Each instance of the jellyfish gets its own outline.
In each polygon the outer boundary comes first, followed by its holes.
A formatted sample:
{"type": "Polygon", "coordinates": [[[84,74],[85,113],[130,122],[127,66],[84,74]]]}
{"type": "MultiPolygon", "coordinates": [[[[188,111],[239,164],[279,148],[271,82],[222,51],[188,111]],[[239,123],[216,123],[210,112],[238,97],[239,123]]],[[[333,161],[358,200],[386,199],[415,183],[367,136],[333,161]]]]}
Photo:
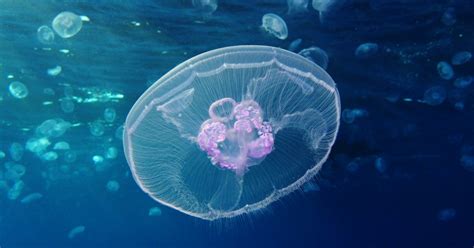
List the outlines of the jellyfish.
{"type": "Polygon", "coordinates": [[[452,68],[450,64],[444,61],[442,61],[437,64],[437,70],[439,75],[442,79],[449,80],[453,78],[454,74],[453,68],[452,68]]]}
{"type": "Polygon", "coordinates": [[[28,204],[32,202],[40,200],[44,196],[40,193],[34,192],[36,193],[32,193],[27,195],[20,200],[21,203],[24,204],[28,204]]]}
{"type": "Polygon", "coordinates": [[[312,0],[312,5],[315,10],[319,12],[319,16],[320,22],[323,22],[325,13],[343,3],[345,1],[341,0],[312,0]]]}
{"type": "Polygon", "coordinates": [[[60,37],[65,38],[69,38],[75,35],[81,30],[82,26],[82,22],[81,17],[71,12],[69,12],[65,11],[60,13],[56,16],[52,22],[52,26],[54,30],[60,37]]]}
{"type": "Polygon", "coordinates": [[[47,74],[51,76],[56,76],[60,74],[62,70],[62,67],[58,65],[57,66],[47,69],[47,74]]]}
{"type": "Polygon", "coordinates": [[[72,99],[68,97],[60,99],[60,106],[61,108],[64,113],[70,113],[74,112],[75,106],[75,105],[72,99]]]}
{"type": "Polygon", "coordinates": [[[218,4],[217,0],[192,0],[192,3],[195,8],[200,11],[204,13],[211,14],[217,10],[218,4]]]}
{"type": "Polygon", "coordinates": [[[273,202],[298,189],[315,175],[327,159],[338,132],[340,115],[340,99],[335,83],[323,69],[297,54],[275,47],[250,45],[221,48],[204,53],[180,64],[154,83],[136,102],[126,118],[123,140],[125,155],[134,179],[141,189],[158,202],[192,216],[207,220],[229,218],[263,209],[273,202]]]}
{"type": "Polygon", "coordinates": [[[106,108],[104,111],[104,119],[106,122],[110,122],[110,123],[114,121],[116,117],[116,112],[114,108],[106,108]]]}
{"type": "Polygon", "coordinates": [[[307,11],[307,7],[309,3],[309,0],[287,0],[288,8],[288,14],[293,14],[306,12],[307,11]]]}
{"type": "Polygon", "coordinates": [[[469,87],[474,80],[474,77],[472,76],[462,76],[464,77],[459,77],[455,80],[454,80],[453,84],[456,88],[460,88],[460,89],[469,87]]]}
{"type": "Polygon", "coordinates": [[[148,215],[151,216],[161,216],[162,212],[160,208],[158,207],[153,207],[149,209],[148,215]]]}
{"type": "Polygon", "coordinates": [[[424,95],[424,99],[423,102],[429,105],[435,106],[443,103],[447,96],[447,94],[445,88],[441,86],[433,86],[425,91],[424,95]]]}
{"type": "Polygon", "coordinates": [[[114,147],[109,147],[108,149],[107,147],[106,153],[105,155],[107,159],[115,159],[117,157],[118,153],[118,149],[114,147]]]}
{"type": "Polygon", "coordinates": [[[9,91],[12,96],[18,99],[22,99],[28,96],[29,92],[27,87],[26,86],[26,85],[21,82],[17,81],[13,81],[15,82],[10,83],[9,87],[9,91]]]}
{"type": "Polygon", "coordinates": [[[296,51],[301,44],[302,43],[302,39],[300,38],[297,39],[291,42],[289,46],[288,45],[288,50],[294,52],[296,51]]]}
{"type": "Polygon", "coordinates": [[[48,45],[53,43],[54,41],[55,36],[53,30],[49,27],[45,25],[41,26],[37,29],[37,37],[39,41],[43,44],[48,45]]]}
{"type": "Polygon", "coordinates": [[[90,123],[89,127],[90,133],[94,136],[101,136],[103,135],[105,131],[105,127],[102,121],[98,120],[94,121],[95,122],[90,123]]]}
{"type": "Polygon", "coordinates": [[[64,153],[63,158],[66,163],[72,163],[76,161],[77,157],[77,153],[73,151],[72,151],[69,150],[64,153]]]}
{"type": "Polygon", "coordinates": [[[81,225],[77,226],[73,228],[69,231],[67,236],[68,236],[69,239],[73,239],[74,238],[78,235],[84,232],[85,230],[85,226],[81,225]]]}
{"type": "Polygon", "coordinates": [[[19,161],[22,159],[24,152],[24,147],[19,143],[15,142],[11,144],[9,150],[11,159],[14,161],[19,161]]]}
{"type": "Polygon", "coordinates": [[[370,43],[364,43],[358,46],[355,51],[355,55],[357,58],[364,59],[369,58],[373,56],[377,53],[379,48],[378,44],[368,42],[370,43]]]}
{"type": "Polygon", "coordinates": [[[41,158],[46,161],[53,161],[57,159],[58,157],[58,156],[57,152],[53,151],[48,151],[50,152],[47,152],[41,155],[41,158]]]}
{"type": "Polygon", "coordinates": [[[461,65],[466,63],[470,61],[472,57],[472,53],[468,51],[462,51],[454,54],[451,60],[451,63],[454,65],[461,65]]]}
{"type": "Polygon", "coordinates": [[[62,141],[55,143],[55,144],[53,148],[53,150],[69,150],[70,148],[70,147],[69,143],[68,143],[64,141],[62,141]]]}
{"type": "Polygon", "coordinates": [[[107,191],[110,192],[116,192],[120,189],[120,185],[117,181],[113,180],[111,180],[107,182],[106,187],[107,191]]]}
{"type": "Polygon", "coordinates": [[[322,49],[318,47],[314,46],[302,50],[297,54],[299,54],[306,58],[315,63],[321,67],[326,70],[328,64],[329,58],[326,52],[322,49]]]}
{"type": "Polygon", "coordinates": [[[284,20],[279,16],[275,14],[269,13],[265,14],[262,18],[262,27],[263,29],[277,38],[283,40],[287,38],[288,36],[288,29],[286,24],[284,20]]]}
{"type": "Polygon", "coordinates": [[[456,21],[456,16],[455,9],[451,7],[450,7],[446,9],[441,18],[441,22],[442,21],[444,25],[449,26],[451,26],[455,24],[457,20],[456,21]]]}

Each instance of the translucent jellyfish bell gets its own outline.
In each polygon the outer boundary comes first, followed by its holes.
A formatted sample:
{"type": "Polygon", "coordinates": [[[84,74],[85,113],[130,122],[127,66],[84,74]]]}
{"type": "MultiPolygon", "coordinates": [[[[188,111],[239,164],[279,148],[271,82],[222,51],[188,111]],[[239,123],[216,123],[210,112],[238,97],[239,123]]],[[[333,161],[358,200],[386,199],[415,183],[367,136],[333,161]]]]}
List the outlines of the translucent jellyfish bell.
{"type": "Polygon", "coordinates": [[[320,66],[324,69],[326,70],[328,65],[329,59],[329,58],[326,52],[322,49],[318,47],[313,46],[302,50],[297,54],[299,54],[315,63],[320,66]]]}
{"type": "Polygon", "coordinates": [[[138,185],[156,201],[193,216],[209,220],[232,217],[261,209],[300,187],[317,173],[327,158],[337,134],[340,115],[340,99],[335,83],[323,69],[299,55],[282,49],[264,46],[234,46],[206,52],[180,64],[152,85],[136,102],[127,117],[124,130],[124,149],[132,174],[138,185]]]}
{"type": "Polygon", "coordinates": [[[44,26],[40,26],[37,31],[37,37],[39,41],[43,44],[48,45],[53,43],[54,41],[55,36],[53,31],[50,27],[43,25],[44,26]]]}
{"type": "Polygon", "coordinates": [[[82,26],[82,22],[81,17],[71,12],[70,12],[64,11],[66,12],[62,12],[55,17],[52,23],[52,26],[54,30],[60,37],[65,38],[69,38],[75,35],[81,30],[82,26]]]}
{"type": "Polygon", "coordinates": [[[262,18],[262,26],[264,30],[271,34],[279,39],[283,40],[287,38],[288,36],[288,29],[286,24],[284,20],[279,16],[275,14],[269,13],[270,14],[265,14],[262,18]]]}
{"type": "Polygon", "coordinates": [[[307,8],[309,3],[309,0],[287,0],[288,10],[288,14],[292,14],[301,13],[307,12],[307,8]]]}

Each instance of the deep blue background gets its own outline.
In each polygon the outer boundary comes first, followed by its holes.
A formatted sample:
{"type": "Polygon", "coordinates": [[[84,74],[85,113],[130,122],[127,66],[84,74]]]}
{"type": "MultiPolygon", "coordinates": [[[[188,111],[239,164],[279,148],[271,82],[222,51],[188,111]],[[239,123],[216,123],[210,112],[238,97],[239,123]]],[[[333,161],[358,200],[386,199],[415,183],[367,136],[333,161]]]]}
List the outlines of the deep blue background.
{"type": "MultiPolygon", "coordinates": [[[[7,152],[11,142],[25,143],[34,133],[34,128],[44,120],[58,117],[82,125],[68,131],[64,137],[79,154],[77,166],[90,166],[92,155],[102,152],[106,144],[121,148],[120,140],[113,138],[116,127],[122,123],[133,103],[148,86],[177,64],[199,53],[224,46],[243,44],[263,44],[287,48],[292,39],[303,38],[302,48],[314,45],[327,50],[330,59],[328,70],[339,88],[343,108],[364,108],[370,114],[350,124],[342,123],[339,135],[329,160],[316,179],[322,191],[308,193],[296,192],[259,213],[230,220],[210,222],[198,220],[161,205],[162,217],[148,217],[148,208],[158,205],[140,190],[128,173],[128,167],[121,152],[109,171],[98,173],[92,171],[78,177],[66,177],[45,183],[40,173],[55,164],[46,164],[27,151],[21,163],[27,167],[25,192],[43,192],[44,198],[28,205],[6,199],[4,192],[0,192],[0,248],[19,247],[473,247],[474,241],[474,173],[462,167],[460,161],[461,155],[474,145],[474,124],[473,87],[457,92],[450,81],[439,79],[435,65],[441,60],[449,60],[455,52],[463,50],[474,51],[474,5],[473,1],[407,0],[347,0],[338,8],[326,14],[323,23],[312,8],[305,14],[288,16],[285,1],[269,0],[255,1],[221,0],[215,14],[204,17],[195,11],[188,1],[28,1],[0,0],[0,106],[0,150],[7,152]],[[92,104],[77,104],[74,114],[62,113],[57,100],[60,94],[50,99],[42,94],[43,88],[50,87],[61,93],[61,83],[68,83],[78,92],[80,87],[95,87],[125,94],[123,101],[92,104]],[[77,35],[69,39],[56,38],[54,45],[44,46],[36,39],[36,28],[49,24],[60,11],[71,11],[91,18],[77,35]],[[281,15],[289,27],[289,38],[282,41],[265,34],[259,27],[262,15],[269,12],[281,15]],[[105,107],[115,107],[118,115],[116,123],[107,127],[104,137],[92,137],[86,124],[100,118],[105,107]],[[443,85],[451,96],[441,106],[431,106],[415,101],[422,98],[425,90],[436,85],[443,85]],[[27,99],[13,99],[8,93],[9,74],[26,84],[31,92],[27,99]],[[354,49],[363,42],[377,42],[381,48],[374,58],[361,61],[354,57],[354,49]],[[441,21],[442,14],[449,6],[455,9],[457,23],[447,27],[441,21]],[[454,208],[457,214],[451,222],[438,220],[439,210],[454,208]],[[389,165],[387,173],[378,173],[374,167],[374,159],[380,155],[389,165]],[[104,189],[108,179],[115,179],[121,183],[120,191],[113,195],[104,189]],[[70,241],[67,237],[68,231],[77,224],[86,226],[86,231],[70,241]],[[451,95],[458,93],[464,98],[465,108],[461,111],[454,109],[451,95]],[[46,69],[60,64],[64,71],[55,78],[46,75],[46,69]],[[389,102],[384,98],[393,94],[416,100],[412,102],[389,102]],[[346,166],[351,161],[356,161],[360,168],[354,172],[347,171],[346,166]],[[70,49],[70,55],[61,54],[58,49],[70,49]],[[40,105],[45,100],[55,101],[54,105],[40,105]],[[133,26],[132,21],[141,22],[140,27],[133,26]]],[[[474,75],[473,61],[455,68],[457,75],[474,75]]]]}

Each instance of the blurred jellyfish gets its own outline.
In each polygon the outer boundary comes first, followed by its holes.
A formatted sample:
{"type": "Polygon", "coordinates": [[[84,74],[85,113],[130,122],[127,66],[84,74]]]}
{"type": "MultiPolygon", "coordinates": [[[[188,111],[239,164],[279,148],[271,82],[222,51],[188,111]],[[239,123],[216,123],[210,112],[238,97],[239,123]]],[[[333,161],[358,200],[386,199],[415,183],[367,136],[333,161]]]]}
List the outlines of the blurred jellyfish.
{"type": "Polygon", "coordinates": [[[71,127],[71,123],[67,122],[60,118],[57,118],[53,119],[49,119],[40,124],[36,129],[36,134],[39,136],[49,137],[53,137],[56,138],[61,136],[71,127]]]}
{"type": "Polygon", "coordinates": [[[302,39],[300,38],[298,39],[297,39],[291,42],[288,48],[288,50],[294,52],[298,49],[302,42],[302,39]]]}
{"type": "Polygon", "coordinates": [[[63,90],[64,96],[68,98],[72,98],[74,93],[74,88],[73,90],[72,86],[68,85],[65,85],[63,90]]]}
{"type": "Polygon", "coordinates": [[[45,25],[41,26],[37,29],[37,37],[39,41],[43,44],[48,45],[53,43],[54,41],[55,36],[53,30],[49,27],[45,25]]]}
{"type": "Polygon", "coordinates": [[[387,171],[388,167],[386,160],[382,157],[377,157],[375,160],[375,167],[378,172],[382,174],[383,174],[387,171]]]}
{"type": "Polygon", "coordinates": [[[452,208],[447,208],[439,211],[437,216],[438,220],[443,221],[450,221],[454,219],[456,215],[456,210],[452,208]]]}
{"type": "Polygon", "coordinates": [[[379,48],[378,44],[374,43],[363,43],[357,47],[355,51],[355,55],[356,57],[361,59],[365,59],[369,58],[373,56],[377,53],[379,48]]]}
{"type": "Polygon", "coordinates": [[[329,59],[327,53],[322,49],[318,47],[313,46],[302,50],[297,54],[299,54],[306,58],[315,63],[321,67],[326,70],[327,68],[328,63],[329,59]]]}
{"type": "Polygon", "coordinates": [[[81,30],[82,26],[82,22],[81,17],[71,12],[62,12],[55,17],[52,23],[52,26],[54,30],[60,37],[65,38],[69,38],[75,35],[81,30]]]}
{"type": "Polygon", "coordinates": [[[94,136],[101,136],[103,135],[105,131],[105,127],[101,120],[97,120],[91,123],[90,123],[89,127],[90,133],[94,136]]]}
{"type": "Polygon", "coordinates": [[[265,14],[262,18],[262,25],[263,29],[277,38],[283,40],[287,38],[288,36],[288,31],[287,26],[284,20],[279,16],[275,14],[269,13],[265,14]]]}
{"type": "Polygon", "coordinates": [[[356,118],[358,118],[368,116],[368,114],[367,110],[358,108],[354,109],[344,109],[341,117],[344,122],[348,124],[353,123],[356,118]]]}
{"type": "Polygon", "coordinates": [[[55,95],[55,91],[53,89],[49,88],[44,88],[43,90],[43,94],[50,96],[54,96],[55,95]]]}
{"type": "Polygon", "coordinates": [[[148,216],[161,216],[162,212],[160,208],[158,207],[153,207],[149,209],[148,216]]]}
{"type": "Polygon", "coordinates": [[[118,126],[115,132],[115,138],[119,139],[120,140],[124,139],[123,138],[124,130],[124,125],[120,125],[119,128],[118,126]]]}
{"type": "Polygon", "coordinates": [[[442,21],[444,25],[449,26],[454,25],[456,22],[456,18],[455,9],[451,7],[446,9],[441,18],[441,22],[442,21]]]}
{"type": "Polygon", "coordinates": [[[45,160],[46,161],[53,161],[57,159],[58,158],[58,154],[57,153],[53,151],[48,151],[50,152],[47,152],[41,155],[41,158],[45,160]]]}
{"type": "Polygon", "coordinates": [[[425,91],[424,96],[423,102],[429,105],[436,106],[442,104],[446,98],[447,94],[445,88],[441,86],[433,86],[425,91]]]}
{"type": "Polygon", "coordinates": [[[120,186],[120,185],[117,181],[113,180],[111,180],[107,182],[106,187],[107,191],[110,192],[117,192],[119,190],[120,186]]]}
{"type": "Polygon", "coordinates": [[[472,57],[472,53],[468,51],[462,51],[453,55],[452,60],[451,58],[451,63],[454,65],[461,65],[466,63],[470,61],[472,57]]]}
{"type": "Polygon", "coordinates": [[[355,173],[359,170],[360,166],[358,162],[355,160],[353,160],[347,164],[346,169],[349,173],[355,173]]]}
{"type": "Polygon", "coordinates": [[[471,85],[471,84],[474,80],[474,77],[470,76],[465,76],[463,77],[458,77],[453,83],[453,85],[457,88],[466,88],[471,85]]]}
{"type": "Polygon", "coordinates": [[[288,8],[288,14],[293,14],[306,12],[309,2],[309,0],[287,0],[288,8]]]}
{"type": "Polygon", "coordinates": [[[98,155],[94,155],[92,158],[93,162],[96,164],[102,163],[104,160],[104,158],[102,156],[98,155]]]}
{"type": "Polygon", "coordinates": [[[74,102],[69,98],[64,98],[60,99],[60,106],[63,112],[66,113],[70,113],[74,112],[75,106],[74,102]]]}
{"type": "Polygon", "coordinates": [[[117,157],[118,153],[118,149],[115,147],[109,147],[106,152],[106,158],[109,159],[115,159],[117,157]]]}
{"type": "Polygon", "coordinates": [[[69,239],[73,239],[74,238],[78,235],[84,232],[85,230],[85,226],[81,225],[79,226],[77,226],[72,229],[68,232],[68,235],[67,235],[69,239]]]}
{"type": "Polygon", "coordinates": [[[124,133],[124,150],[133,176],[138,185],[154,199],[189,215],[208,220],[233,217],[259,210],[295,190],[299,189],[317,173],[327,158],[339,129],[340,104],[339,95],[333,80],[323,69],[299,55],[279,48],[263,46],[237,46],[223,48],[207,52],[182,63],[158,80],[139,98],[127,116],[124,133]]]}
{"type": "Polygon", "coordinates": [[[32,202],[40,200],[44,196],[40,193],[32,193],[22,198],[20,202],[23,204],[28,204],[32,202]]]}
{"type": "Polygon", "coordinates": [[[68,143],[64,141],[59,141],[61,142],[57,142],[54,146],[53,149],[56,150],[69,150],[70,148],[70,147],[69,143],[68,143]]]}
{"type": "Polygon", "coordinates": [[[467,155],[462,155],[460,160],[462,167],[463,167],[467,170],[471,172],[474,172],[474,155],[469,155],[465,154],[467,155]]]}
{"type": "Polygon", "coordinates": [[[208,14],[210,14],[216,11],[218,7],[218,1],[216,0],[192,0],[192,3],[195,9],[199,10],[201,12],[208,14]]]}
{"type": "Polygon", "coordinates": [[[454,74],[453,67],[452,69],[451,65],[444,61],[442,61],[437,64],[437,70],[439,75],[442,79],[449,80],[453,78],[454,74]]]}
{"type": "Polygon", "coordinates": [[[77,156],[76,152],[72,151],[69,150],[64,153],[63,158],[66,163],[72,163],[76,161],[77,157],[77,156]]]}
{"type": "Polygon", "coordinates": [[[52,68],[47,69],[47,74],[51,76],[56,76],[60,74],[62,70],[62,67],[58,65],[59,66],[56,66],[52,68]]]}
{"type": "Polygon", "coordinates": [[[0,159],[1,159],[5,158],[6,154],[4,153],[6,152],[0,151],[0,159]]]}
{"type": "Polygon", "coordinates": [[[19,99],[22,99],[28,96],[29,92],[28,89],[25,84],[22,83],[18,81],[13,81],[15,82],[10,83],[9,87],[9,91],[12,96],[19,99]]]}
{"type": "Polygon", "coordinates": [[[10,156],[13,161],[19,161],[22,159],[24,152],[24,147],[19,143],[15,142],[11,144],[9,150],[10,156]]]}
{"type": "Polygon", "coordinates": [[[12,200],[16,200],[21,194],[25,186],[24,182],[22,180],[18,180],[18,181],[14,183],[14,184],[8,191],[7,195],[8,199],[12,200]]]}
{"type": "Polygon", "coordinates": [[[51,143],[50,142],[47,138],[43,137],[44,138],[31,138],[27,141],[26,145],[26,149],[38,155],[40,155],[44,153],[47,148],[51,143]]]}
{"type": "Polygon", "coordinates": [[[114,121],[116,117],[116,113],[115,109],[111,108],[106,108],[104,111],[104,119],[106,122],[110,122],[110,123],[114,121]]]}
{"type": "Polygon", "coordinates": [[[22,178],[25,174],[26,173],[26,169],[23,165],[11,162],[7,162],[6,164],[5,162],[5,167],[6,171],[4,177],[7,180],[12,182],[16,182],[22,178]]]}

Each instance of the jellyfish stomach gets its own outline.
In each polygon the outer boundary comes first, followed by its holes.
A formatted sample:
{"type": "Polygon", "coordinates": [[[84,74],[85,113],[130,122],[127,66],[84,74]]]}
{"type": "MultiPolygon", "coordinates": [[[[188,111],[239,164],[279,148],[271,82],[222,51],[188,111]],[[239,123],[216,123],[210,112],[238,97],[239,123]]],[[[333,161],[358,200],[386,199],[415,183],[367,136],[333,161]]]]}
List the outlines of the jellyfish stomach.
{"type": "MultiPolygon", "coordinates": [[[[222,168],[233,170],[238,174],[243,174],[248,167],[260,163],[273,150],[274,140],[272,131],[273,129],[270,123],[263,121],[261,108],[255,101],[249,100],[238,103],[226,97],[225,101],[234,103],[231,115],[224,119],[211,115],[211,118],[205,121],[201,126],[200,132],[197,138],[197,141],[202,151],[206,152],[212,163],[222,168]]],[[[223,103],[223,98],[211,104],[209,113],[213,113],[216,104],[223,103]]]]}

